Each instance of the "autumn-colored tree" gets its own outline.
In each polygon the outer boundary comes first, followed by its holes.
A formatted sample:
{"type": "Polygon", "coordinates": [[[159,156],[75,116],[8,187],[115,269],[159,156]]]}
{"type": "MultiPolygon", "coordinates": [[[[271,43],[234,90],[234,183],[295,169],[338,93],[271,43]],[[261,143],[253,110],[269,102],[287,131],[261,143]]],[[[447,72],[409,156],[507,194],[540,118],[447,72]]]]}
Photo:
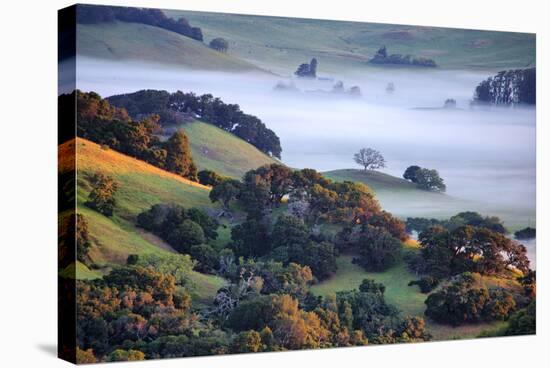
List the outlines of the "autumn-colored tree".
{"type": "Polygon", "coordinates": [[[98,171],[91,180],[92,188],[86,204],[90,207],[96,210],[106,216],[112,216],[116,205],[115,194],[119,187],[117,182],[115,182],[113,178],[98,171]]]}
{"type": "Polygon", "coordinates": [[[165,166],[168,171],[172,172],[194,181],[197,181],[197,168],[194,163],[192,157],[188,138],[184,131],[180,129],[170,137],[170,139],[163,145],[167,152],[166,162],[165,166]]]}

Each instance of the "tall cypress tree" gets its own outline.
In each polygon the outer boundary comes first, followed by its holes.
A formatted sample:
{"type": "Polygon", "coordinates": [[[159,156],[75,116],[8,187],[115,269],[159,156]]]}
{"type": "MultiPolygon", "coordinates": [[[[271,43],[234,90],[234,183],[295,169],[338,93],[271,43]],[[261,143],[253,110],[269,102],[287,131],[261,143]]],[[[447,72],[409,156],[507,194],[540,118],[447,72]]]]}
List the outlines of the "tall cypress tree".
{"type": "Polygon", "coordinates": [[[166,164],[166,169],[171,172],[175,173],[191,180],[197,181],[197,168],[193,161],[189,144],[189,140],[183,130],[179,130],[172,135],[170,139],[166,142],[164,147],[167,151],[166,164]]]}

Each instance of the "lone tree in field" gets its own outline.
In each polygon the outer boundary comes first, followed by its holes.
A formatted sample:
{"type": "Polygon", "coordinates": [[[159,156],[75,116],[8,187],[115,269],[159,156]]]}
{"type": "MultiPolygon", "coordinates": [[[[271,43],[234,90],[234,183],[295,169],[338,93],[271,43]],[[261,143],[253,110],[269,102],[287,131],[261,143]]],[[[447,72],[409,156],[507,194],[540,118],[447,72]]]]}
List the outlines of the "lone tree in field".
{"type": "Polygon", "coordinates": [[[226,53],[229,47],[228,41],[223,38],[214,38],[209,44],[210,48],[211,48],[219,52],[221,52],[226,53]]]}
{"type": "Polygon", "coordinates": [[[371,148],[362,148],[359,152],[354,155],[354,161],[358,164],[364,167],[365,171],[369,170],[373,170],[386,167],[384,158],[379,151],[375,150],[371,148]]]}

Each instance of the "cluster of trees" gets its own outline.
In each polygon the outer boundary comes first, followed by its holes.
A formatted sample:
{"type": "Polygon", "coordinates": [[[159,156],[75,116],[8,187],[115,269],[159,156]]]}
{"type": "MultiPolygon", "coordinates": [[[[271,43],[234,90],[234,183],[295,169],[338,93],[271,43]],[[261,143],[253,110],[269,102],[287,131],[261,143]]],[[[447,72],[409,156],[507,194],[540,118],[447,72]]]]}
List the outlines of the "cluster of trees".
{"type": "Polygon", "coordinates": [[[414,231],[420,233],[433,226],[441,226],[449,230],[454,230],[461,226],[469,225],[476,227],[481,227],[502,234],[507,234],[507,231],[501,219],[495,216],[485,216],[485,217],[478,213],[473,211],[464,211],[453,216],[446,220],[440,220],[433,218],[429,219],[420,217],[414,218],[409,217],[406,221],[406,232],[411,233],[414,231]]]}
{"type": "Polygon", "coordinates": [[[198,262],[197,267],[198,271],[211,273],[218,269],[219,265],[218,253],[212,247],[206,243],[217,238],[217,233],[218,223],[202,210],[197,208],[186,209],[180,206],[173,204],[156,204],[146,211],[139,214],[137,218],[137,225],[142,228],[155,234],[164,240],[180,253],[189,254],[198,262]]]}
{"type": "Polygon", "coordinates": [[[514,235],[516,239],[523,240],[527,240],[536,238],[536,228],[527,227],[522,229],[515,232],[514,235]]]}
{"type": "Polygon", "coordinates": [[[416,272],[430,275],[440,279],[465,272],[475,272],[487,275],[500,275],[512,267],[526,273],[529,269],[529,261],[524,246],[500,233],[485,228],[468,225],[462,225],[453,230],[449,230],[441,226],[433,226],[420,233],[419,238],[421,249],[420,256],[411,257],[409,264],[416,272]]]}
{"type": "Polygon", "coordinates": [[[510,105],[521,104],[536,105],[536,68],[530,68],[528,69],[521,69],[501,71],[494,76],[483,81],[476,87],[474,95],[474,103],[479,104],[510,105]]]}
{"type": "Polygon", "coordinates": [[[371,270],[384,269],[392,265],[399,259],[401,240],[407,238],[404,223],[381,209],[371,190],[363,184],[350,182],[339,183],[330,181],[314,170],[310,169],[295,171],[282,165],[272,164],[247,172],[241,182],[231,179],[226,179],[214,187],[210,194],[211,201],[223,203],[224,211],[229,212],[231,203],[236,202],[247,214],[247,220],[232,229],[232,241],[230,246],[236,255],[248,258],[263,258],[276,260],[286,264],[293,262],[309,266],[317,279],[324,279],[336,271],[335,259],[338,249],[355,249],[359,255],[358,263],[371,270]],[[344,228],[338,237],[338,241],[334,242],[332,238],[318,231],[318,226],[322,223],[342,224],[344,228]],[[272,214],[284,200],[287,204],[286,213],[276,216],[272,214]]]}
{"type": "Polygon", "coordinates": [[[189,276],[195,264],[188,255],[130,255],[126,265],[116,267],[101,279],[77,281],[77,359],[79,363],[93,363],[101,361],[122,361],[203,355],[362,345],[425,341],[432,337],[425,331],[424,319],[417,317],[401,317],[397,309],[386,303],[384,298],[385,286],[372,280],[364,280],[358,290],[344,291],[325,298],[313,296],[308,289],[314,278],[309,267],[291,263],[286,266],[279,262],[237,259],[231,251],[225,250],[220,254],[221,274],[229,280],[229,284],[217,291],[212,308],[193,309],[191,294],[192,286],[189,276]]]}
{"type": "MultiPolygon", "coordinates": [[[[92,92],[86,93],[77,90],[69,94],[60,95],[58,99],[60,106],[76,102],[77,108],[77,135],[141,160],[168,171],[175,173],[191,180],[197,181],[197,168],[193,161],[188,138],[182,130],[178,130],[165,142],[161,142],[158,136],[161,128],[158,123],[159,119],[158,115],[152,115],[139,121],[132,120],[124,108],[115,107],[96,93],[92,92]]],[[[73,121],[74,117],[66,116],[62,120],[73,121]]]]}
{"type": "Polygon", "coordinates": [[[255,116],[244,113],[237,104],[225,104],[221,99],[208,94],[198,96],[192,92],[186,93],[179,91],[172,93],[166,91],[150,90],[142,90],[133,93],[111,96],[108,100],[112,105],[125,108],[132,117],[137,119],[154,115],[160,116],[159,124],[163,125],[172,124],[180,124],[190,118],[196,118],[216,126],[237,136],[253,145],[263,152],[271,156],[280,158],[282,151],[279,138],[272,130],[268,129],[262,121],[255,116]]]}
{"type": "Polygon", "coordinates": [[[439,172],[437,170],[424,168],[416,165],[408,166],[403,175],[404,178],[416,184],[420,189],[428,191],[442,192],[446,192],[446,186],[444,183],[443,179],[439,176],[439,172]]]}
{"type": "Polygon", "coordinates": [[[456,277],[450,284],[445,286],[441,289],[429,295],[425,302],[427,306],[425,314],[429,317],[438,322],[451,324],[455,326],[465,323],[490,322],[497,320],[506,320],[516,309],[517,303],[512,293],[501,287],[489,288],[483,283],[479,274],[473,273],[465,273],[456,277]]]}
{"type": "Polygon", "coordinates": [[[93,24],[118,21],[124,22],[139,23],[162,28],[202,42],[203,38],[202,30],[198,27],[192,27],[186,19],[182,17],[176,20],[172,18],[167,17],[161,9],[107,6],[78,4],[77,9],[77,23],[84,24],[93,24]]]}
{"type": "Polygon", "coordinates": [[[300,64],[294,74],[299,77],[314,78],[316,78],[317,74],[317,67],[318,63],[316,58],[312,58],[310,62],[308,63],[304,63],[300,64]]]}
{"type": "Polygon", "coordinates": [[[435,67],[437,66],[436,62],[432,59],[427,58],[423,57],[412,57],[411,55],[393,54],[388,54],[386,47],[382,45],[376,53],[369,61],[369,63],[376,64],[385,64],[406,65],[428,67],[435,67]]]}

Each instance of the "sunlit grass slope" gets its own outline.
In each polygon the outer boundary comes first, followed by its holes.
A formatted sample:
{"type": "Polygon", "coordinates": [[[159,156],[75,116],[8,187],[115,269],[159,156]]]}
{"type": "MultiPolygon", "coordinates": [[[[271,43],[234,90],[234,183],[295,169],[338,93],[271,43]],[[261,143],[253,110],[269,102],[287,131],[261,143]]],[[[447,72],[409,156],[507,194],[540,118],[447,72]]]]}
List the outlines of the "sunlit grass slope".
{"type": "Polygon", "coordinates": [[[110,149],[103,148],[92,142],[79,138],[75,141],[67,142],[60,147],[60,170],[67,169],[67,164],[64,160],[63,152],[69,149],[69,145],[77,143],[77,166],[78,178],[77,182],[78,204],[78,212],[83,214],[88,220],[91,236],[95,246],[92,251],[92,258],[97,262],[112,263],[119,263],[124,262],[128,254],[136,253],[159,252],[169,251],[168,247],[163,248],[146,239],[134,225],[135,217],[141,212],[147,209],[154,204],[172,202],[188,207],[209,207],[213,206],[208,197],[209,188],[157,168],[144,162],[124,155],[110,149]],[[117,205],[113,217],[106,217],[84,205],[90,190],[89,180],[97,172],[102,172],[113,177],[119,185],[119,189],[116,194],[117,205]]]}
{"type": "MultiPolygon", "coordinates": [[[[69,275],[73,274],[75,266],[77,278],[82,279],[96,278],[109,271],[110,267],[116,264],[123,264],[129,254],[165,253],[172,252],[171,248],[161,240],[135,227],[134,223],[136,215],[156,203],[167,202],[177,203],[186,207],[215,207],[208,198],[209,188],[188,180],[112,150],[103,148],[92,142],[79,138],[73,141],[67,142],[59,147],[59,165],[61,173],[71,168],[70,155],[64,154],[71,151],[70,146],[76,144],[78,181],[77,179],[78,207],[77,211],[87,219],[92,246],[90,254],[95,263],[102,267],[100,270],[91,270],[81,263],[69,266],[64,272],[69,275]],[[90,188],[89,180],[98,170],[113,177],[120,187],[116,195],[117,206],[113,217],[107,217],[89,208],[85,204],[90,188]]],[[[205,275],[192,271],[191,278],[193,296],[200,301],[208,301],[225,282],[222,278],[210,275],[205,275]]]]}
{"type": "Polygon", "coordinates": [[[152,62],[203,70],[220,70],[236,72],[259,71],[262,70],[252,64],[226,54],[214,51],[204,44],[195,40],[161,28],[136,23],[112,22],[113,23],[90,24],[77,24],[77,49],[79,55],[104,59],[146,62],[152,62]]]}
{"type": "Polygon", "coordinates": [[[535,35],[507,32],[496,32],[415,26],[350,22],[338,22],[322,20],[252,16],[182,11],[167,11],[168,15],[175,17],[184,16],[194,25],[201,27],[206,40],[218,37],[224,37],[229,41],[230,53],[243,59],[254,61],[265,68],[276,67],[295,70],[298,64],[316,56],[320,60],[320,72],[333,72],[346,67],[366,68],[368,59],[383,45],[387,45],[389,53],[409,54],[434,58],[441,68],[495,68],[524,67],[535,64],[535,35]]]}
{"type": "Polygon", "coordinates": [[[192,152],[194,160],[200,169],[207,169],[215,171],[221,175],[240,179],[247,171],[258,168],[263,165],[276,162],[276,160],[265,154],[252,145],[236,136],[210,124],[196,121],[196,122],[182,124],[181,126],[185,131],[189,138],[192,152]]]}

